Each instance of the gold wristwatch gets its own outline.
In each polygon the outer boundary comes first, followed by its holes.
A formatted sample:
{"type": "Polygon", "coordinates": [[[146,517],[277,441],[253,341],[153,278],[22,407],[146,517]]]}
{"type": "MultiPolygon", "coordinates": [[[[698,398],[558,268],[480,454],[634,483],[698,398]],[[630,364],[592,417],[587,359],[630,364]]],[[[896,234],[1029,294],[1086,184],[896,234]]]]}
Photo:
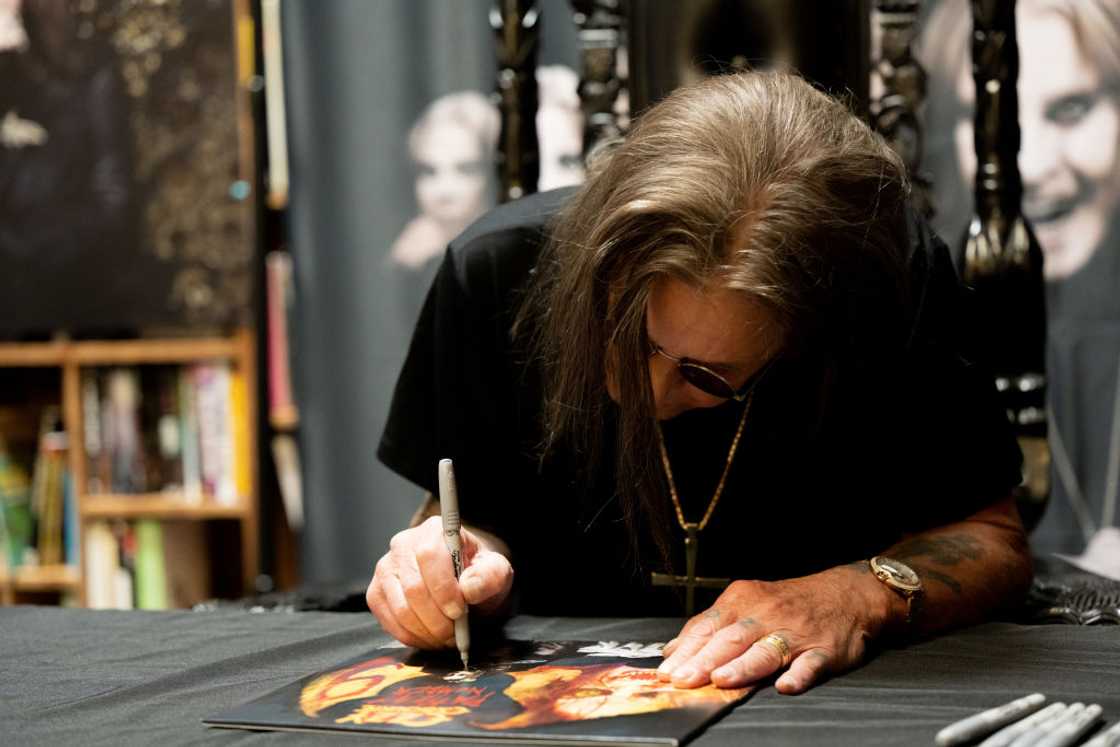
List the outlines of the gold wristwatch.
{"type": "Polygon", "coordinates": [[[882,556],[874,556],[868,561],[873,574],[888,587],[907,601],[907,614],[906,622],[909,626],[915,617],[925,589],[920,578],[914,570],[902,562],[882,556]]]}

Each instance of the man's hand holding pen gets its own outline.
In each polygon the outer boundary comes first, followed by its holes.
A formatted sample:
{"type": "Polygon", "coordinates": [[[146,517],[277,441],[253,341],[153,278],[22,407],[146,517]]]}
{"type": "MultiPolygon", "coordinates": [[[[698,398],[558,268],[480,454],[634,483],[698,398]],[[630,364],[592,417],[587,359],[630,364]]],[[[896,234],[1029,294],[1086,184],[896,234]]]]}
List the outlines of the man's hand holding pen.
{"type": "Polygon", "coordinates": [[[502,608],[512,587],[513,570],[508,558],[490,547],[483,538],[465,528],[461,530],[464,571],[456,582],[451,558],[443,539],[442,523],[439,516],[434,516],[415,527],[398,533],[391,539],[389,552],[379,560],[366,595],[367,604],[386,632],[406,645],[428,649],[454,646],[454,620],[463,614],[469,604],[472,614],[491,615],[502,608]]]}

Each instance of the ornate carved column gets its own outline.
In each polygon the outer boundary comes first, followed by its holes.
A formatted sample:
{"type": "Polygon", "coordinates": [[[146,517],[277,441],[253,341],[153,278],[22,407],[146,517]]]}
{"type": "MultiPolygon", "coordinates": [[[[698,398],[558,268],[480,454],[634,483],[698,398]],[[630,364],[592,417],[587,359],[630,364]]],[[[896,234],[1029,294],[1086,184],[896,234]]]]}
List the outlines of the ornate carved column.
{"type": "Polygon", "coordinates": [[[536,191],[539,172],[539,150],[536,129],[536,115],[538,107],[538,95],[535,75],[537,58],[539,10],[535,0],[497,0],[490,12],[490,22],[496,36],[497,59],[499,64],[497,87],[500,100],[501,126],[497,156],[497,163],[500,191],[499,198],[503,203],[536,191]]]}
{"type": "Polygon", "coordinates": [[[912,54],[912,45],[916,35],[916,21],[921,9],[921,0],[875,0],[876,15],[881,32],[881,51],[874,68],[883,83],[883,95],[871,104],[872,125],[890,144],[906,165],[914,187],[913,199],[916,207],[927,216],[932,215],[932,205],[929,195],[930,181],[921,169],[923,136],[919,115],[926,96],[926,73],[912,54]]]}
{"type": "Polygon", "coordinates": [[[623,130],[617,112],[616,103],[623,84],[619,74],[619,51],[623,46],[624,11],[621,0],[571,0],[578,32],[581,54],[581,75],[579,90],[584,119],[583,153],[585,157],[601,142],[621,135],[623,130]]]}
{"type": "Polygon", "coordinates": [[[975,184],[975,213],[966,234],[962,275],[971,292],[971,323],[974,336],[974,354],[992,369],[1005,406],[1024,452],[1024,483],[1019,490],[1020,508],[1028,521],[1039,514],[1049,493],[1050,456],[1047,441],[1045,354],[1046,346],[1046,318],[1041,248],[1021,213],[1022,184],[1017,162],[1020,140],[1016,86],[1019,68],[1014,0],[972,0],[974,27],[972,53],[976,91],[975,134],[977,169],[975,184]]]}

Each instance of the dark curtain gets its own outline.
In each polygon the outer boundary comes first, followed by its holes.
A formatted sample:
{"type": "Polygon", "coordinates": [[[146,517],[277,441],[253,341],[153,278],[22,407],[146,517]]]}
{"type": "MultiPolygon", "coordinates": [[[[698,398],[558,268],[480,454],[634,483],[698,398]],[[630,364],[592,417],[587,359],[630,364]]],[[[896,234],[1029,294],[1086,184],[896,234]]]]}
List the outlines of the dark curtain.
{"type": "MultiPolygon", "coordinates": [[[[422,498],[419,489],[394,475],[374,458],[392,392],[435,259],[407,266],[390,257],[402,236],[423,216],[414,185],[424,167],[414,163],[409,150],[409,130],[437,99],[464,104],[460,117],[476,118],[477,102],[493,91],[496,66],[488,0],[341,0],[318,4],[289,0],[283,4],[285,57],[292,178],[290,228],[298,304],[295,326],[298,347],[293,364],[302,421],[300,435],[304,465],[306,526],[302,537],[303,577],[308,583],[367,580],[393,534],[404,527],[422,498]]],[[[575,33],[566,1],[542,2],[541,64],[562,63],[575,67],[575,33]]],[[[435,139],[446,145],[455,135],[441,132],[435,139]]],[[[482,200],[492,201],[493,189],[488,184],[482,200]]],[[[485,179],[489,181],[493,167],[486,163],[485,179]]]]}

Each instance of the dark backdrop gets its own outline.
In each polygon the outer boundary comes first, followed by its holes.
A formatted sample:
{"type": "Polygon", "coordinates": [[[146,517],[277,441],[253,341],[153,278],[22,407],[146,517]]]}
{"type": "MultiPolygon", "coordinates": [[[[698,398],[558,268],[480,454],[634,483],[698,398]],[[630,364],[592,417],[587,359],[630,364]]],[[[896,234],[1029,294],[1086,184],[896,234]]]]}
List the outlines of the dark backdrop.
{"type": "MultiPolygon", "coordinates": [[[[376,462],[375,453],[392,391],[429,276],[429,265],[407,272],[389,261],[390,248],[419,210],[412,186],[416,174],[407,150],[408,131],[430,102],[448,94],[465,91],[492,92],[496,66],[492,34],[488,22],[489,0],[334,0],[328,3],[287,2],[283,5],[292,179],[291,233],[299,308],[296,333],[300,341],[295,365],[305,472],[306,526],[302,542],[304,579],[310,583],[367,578],[393,533],[404,527],[420,500],[420,491],[376,462]]],[[[563,63],[575,68],[577,42],[566,1],[543,2],[541,64],[563,63]]]]}

